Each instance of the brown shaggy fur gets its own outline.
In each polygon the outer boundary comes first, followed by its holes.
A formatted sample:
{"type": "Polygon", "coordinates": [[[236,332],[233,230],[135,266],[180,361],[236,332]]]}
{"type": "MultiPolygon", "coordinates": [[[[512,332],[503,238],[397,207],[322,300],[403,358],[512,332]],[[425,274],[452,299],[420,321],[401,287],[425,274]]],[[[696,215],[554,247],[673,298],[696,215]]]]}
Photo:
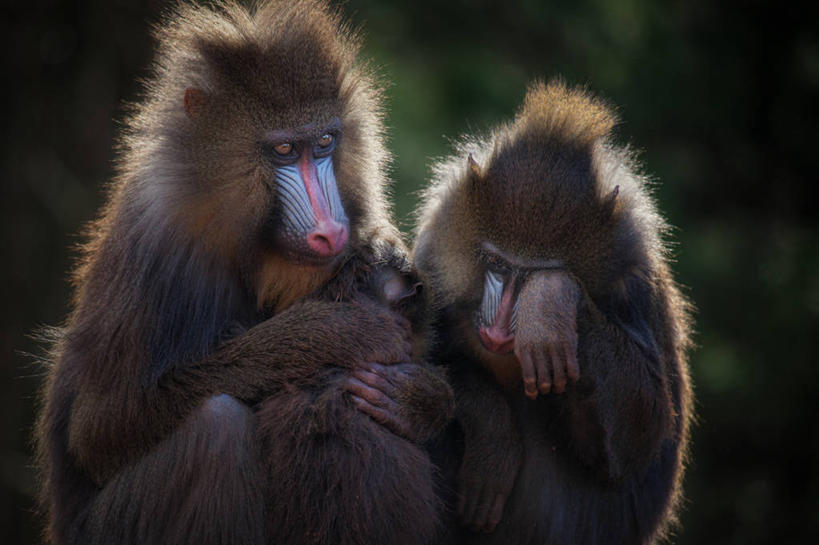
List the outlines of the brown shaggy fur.
{"type": "Polygon", "coordinates": [[[370,268],[389,266],[404,275],[403,246],[389,218],[384,197],[386,154],[382,142],[380,92],[369,69],[356,61],[359,40],[321,0],[273,1],[248,9],[226,1],[209,8],[181,4],[157,31],[160,49],[146,91],[123,132],[117,175],[99,220],[91,227],[81,262],[74,273],[74,308],[55,341],[37,434],[42,481],[41,501],[48,518],[47,540],[56,544],[130,543],[166,545],[178,543],[423,543],[430,539],[437,522],[430,460],[416,442],[439,427],[448,414],[451,392],[439,374],[420,365],[400,387],[397,401],[418,437],[400,438],[353,408],[338,381],[360,362],[398,363],[408,361],[406,320],[378,302],[368,278],[370,268]],[[263,159],[259,143],[268,131],[326,122],[337,116],[343,135],[334,153],[334,171],[350,225],[350,245],[339,268],[308,267],[281,259],[269,241],[276,228],[274,167],[263,159]],[[419,396],[432,412],[418,410],[419,396]]]}
{"type": "MultiPolygon", "coordinates": [[[[453,529],[453,540],[466,543],[540,544],[647,544],[663,536],[678,507],[692,401],[686,361],[689,344],[689,307],[671,277],[663,235],[666,230],[630,151],[614,144],[610,135],[616,119],[610,109],[586,92],[558,82],[533,84],[515,121],[498,128],[487,137],[464,140],[456,155],[439,163],[419,213],[415,260],[433,306],[438,309],[438,345],[436,358],[449,367],[456,395],[456,427],[450,432],[451,443],[463,445],[463,455],[453,460],[452,450],[442,450],[443,467],[477,519],[486,518],[486,491],[509,494],[502,519],[494,532],[486,535],[453,529]],[[559,260],[563,270],[533,276],[554,275],[572,289],[548,296],[563,300],[557,307],[567,309],[578,287],[576,334],[580,379],[562,394],[541,394],[536,400],[525,399],[520,378],[497,371],[505,366],[519,366],[516,357],[491,354],[481,347],[477,336],[476,313],[481,301],[486,266],[477,252],[484,241],[516,257],[559,260]],[[515,381],[511,391],[497,383],[515,381]]],[[[539,325],[551,333],[561,326],[562,317],[521,313],[518,317],[518,337],[524,326],[539,325]]]]}

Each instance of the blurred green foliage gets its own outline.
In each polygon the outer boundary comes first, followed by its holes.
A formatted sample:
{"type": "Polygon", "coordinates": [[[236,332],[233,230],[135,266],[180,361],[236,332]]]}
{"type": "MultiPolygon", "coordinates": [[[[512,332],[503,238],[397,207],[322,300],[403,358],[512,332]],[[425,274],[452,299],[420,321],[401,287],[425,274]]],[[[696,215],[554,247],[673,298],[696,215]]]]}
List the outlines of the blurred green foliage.
{"type": "MultiPolygon", "coordinates": [[[[819,241],[812,185],[819,170],[816,131],[819,114],[819,40],[816,7],[757,1],[742,2],[618,0],[506,1],[350,0],[343,9],[366,33],[366,51],[388,83],[390,146],[395,155],[393,193],[397,220],[407,234],[412,228],[411,214],[433,158],[449,152],[451,139],[468,132],[481,131],[513,116],[531,79],[559,75],[588,87],[617,105],[622,119],[617,137],[639,149],[647,171],[657,180],[656,197],[674,229],[676,274],[697,307],[697,349],[691,360],[699,416],[686,486],[687,501],[674,543],[795,543],[819,536],[819,483],[816,469],[819,361],[813,354],[819,333],[819,241]]],[[[37,528],[31,513],[33,487],[29,440],[42,368],[22,353],[40,350],[27,335],[41,324],[59,324],[67,312],[70,294],[66,276],[82,224],[95,216],[112,170],[112,146],[123,112],[121,102],[138,98],[137,78],[147,76],[152,48],[148,23],[157,21],[167,3],[93,0],[73,2],[51,0],[2,8],[4,118],[0,209],[3,309],[0,333],[0,533],[5,543],[35,543],[37,528]]]]}

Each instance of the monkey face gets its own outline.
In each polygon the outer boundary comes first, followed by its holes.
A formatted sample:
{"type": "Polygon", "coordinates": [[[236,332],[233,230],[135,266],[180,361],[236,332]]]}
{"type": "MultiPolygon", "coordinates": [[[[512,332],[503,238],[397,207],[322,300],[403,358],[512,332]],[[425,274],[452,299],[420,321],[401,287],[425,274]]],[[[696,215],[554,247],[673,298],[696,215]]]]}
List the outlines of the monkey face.
{"type": "Polygon", "coordinates": [[[518,318],[517,314],[520,291],[527,278],[534,272],[561,268],[565,265],[561,260],[523,258],[504,251],[489,242],[483,242],[478,252],[478,259],[485,270],[481,302],[477,310],[474,322],[477,326],[480,341],[484,349],[495,354],[510,354],[514,348],[515,331],[518,318]]]}
{"type": "Polygon", "coordinates": [[[267,226],[269,236],[279,252],[291,259],[310,264],[324,264],[331,262],[345,250],[349,237],[349,221],[342,203],[333,167],[333,156],[342,129],[338,119],[333,119],[328,125],[320,127],[312,123],[295,129],[271,131],[265,135],[262,147],[265,158],[273,167],[273,182],[275,194],[273,220],[267,226]]]}

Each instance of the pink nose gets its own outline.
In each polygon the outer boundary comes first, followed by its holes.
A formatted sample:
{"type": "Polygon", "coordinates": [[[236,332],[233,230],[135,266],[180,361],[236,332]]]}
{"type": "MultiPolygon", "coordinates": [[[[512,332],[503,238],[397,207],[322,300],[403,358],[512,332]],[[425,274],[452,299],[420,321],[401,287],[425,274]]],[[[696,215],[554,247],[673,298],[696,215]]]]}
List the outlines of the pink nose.
{"type": "Polygon", "coordinates": [[[481,327],[479,331],[482,343],[486,349],[492,352],[500,354],[506,354],[512,352],[514,348],[514,336],[504,329],[493,326],[489,328],[481,327]]]}
{"type": "Polygon", "coordinates": [[[314,253],[321,257],[332,257],[341,253],[345,247],[348,239],[348,234],[346,226],[333,220],[322,222],[311,232],[307,236],[307,245],[314,253]]]}

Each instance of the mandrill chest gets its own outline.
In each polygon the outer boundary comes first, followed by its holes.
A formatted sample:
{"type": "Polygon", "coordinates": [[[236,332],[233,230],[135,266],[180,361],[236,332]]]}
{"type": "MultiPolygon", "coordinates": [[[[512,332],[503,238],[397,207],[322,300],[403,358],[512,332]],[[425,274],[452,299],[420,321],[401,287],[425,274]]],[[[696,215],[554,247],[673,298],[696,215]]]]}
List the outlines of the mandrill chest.
{"type": "Polygon", "coordinates": [[[480,360],[482,364],[493,376],[498,385],[505,391],[512,391],[520,387],[522,383],[522,374],[520,365],[516,357],[511,355],[484,354],[480,360]]]}
{"type": "Polygon", "coordinates": [[[256,303],[258,309],[271,309],[274,314],[282,311],[291,305],[297,300],[309,294],[332,279],[335,273],[335,268],[330,266],[316,266],[308,264],[303,264],[274,253],[268,253],[263,258],[255,279],[256,291],[256,303]]]}

